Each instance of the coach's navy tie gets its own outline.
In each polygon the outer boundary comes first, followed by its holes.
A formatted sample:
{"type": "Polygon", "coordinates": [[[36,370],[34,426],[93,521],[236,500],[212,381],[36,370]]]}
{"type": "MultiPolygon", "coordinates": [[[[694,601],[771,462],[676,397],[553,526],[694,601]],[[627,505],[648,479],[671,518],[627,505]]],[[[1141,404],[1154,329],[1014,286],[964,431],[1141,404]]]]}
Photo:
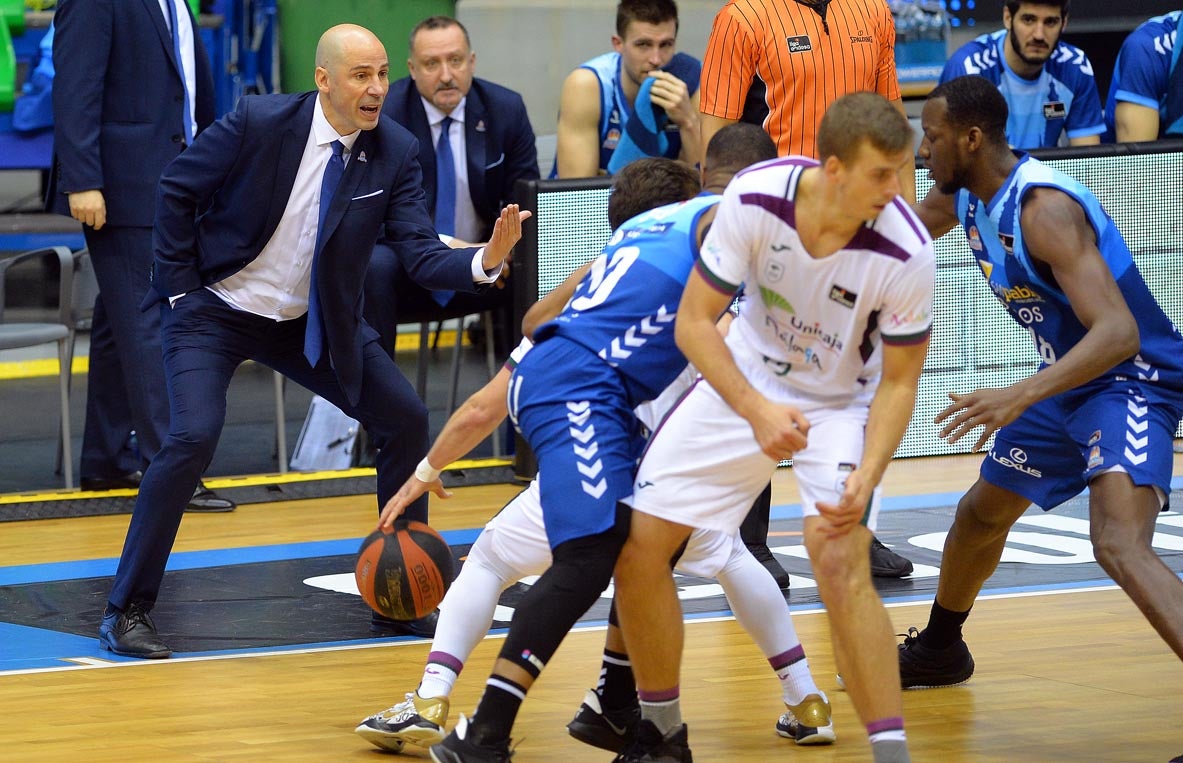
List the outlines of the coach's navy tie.
{"type": "MultiPolygon", "coordinates": [[[[437,233],[451,236],[455,236],[456,188],[456,174],[455,163],[450,141],[450,127],[454,120],[449,116],[445,116],[441,124],[441,133],[436,145],[436,199],[434,221],[437,233]]],[[[441,306],[445,306],[456,292],[445,290],[432,291],[432,298],[441,306]]]]}
{"type": "Polygon", "coordinates": [[[323,235],[327,213],[338,185],[344,173],[343,145],[339,140],[331,142],[332,155],[324,171],[320,193],[318,228],[311,270],[308,303],[308,315],[305,340],[304,353],[310,364],[316,366],[321,356],[324,343],[324,330],[318,294],[317,267],[324,239],[323,235]]]}
{"type": "Polygon", "coordinates": [[[173,47],[173,53],[177,69],[181,80],[183,95],[183,127],[186,145],[190,145],[193,140],[193,127],[190,112],[189,90],[187,85],[179,35],[177,10],[175,6],[176,0],[165,0],[164,4],[168,11],[173,47]]]}

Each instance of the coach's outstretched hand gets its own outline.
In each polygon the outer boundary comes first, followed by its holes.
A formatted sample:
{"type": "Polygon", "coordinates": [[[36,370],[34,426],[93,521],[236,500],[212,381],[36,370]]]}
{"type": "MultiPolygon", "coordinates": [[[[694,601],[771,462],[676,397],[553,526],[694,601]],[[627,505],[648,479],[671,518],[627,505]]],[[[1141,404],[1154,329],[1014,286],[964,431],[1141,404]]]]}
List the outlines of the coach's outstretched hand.
{"type": "Polygon", "coordinates": [[[422,481],[413,473],[385,505],[380,515],[378,528],[387,531],[392,530],[394,521],[401,515],[410,504],[429,491],[442,499],[449,499],[453,494],[443,487],[441,479],[437,476],[430,482],[422,481]]]}
{"type": "Polygon", "coordinates": [[[506,259],[513,247],[521,238],[521,223],[533,215],[530,211],[520,210],[518,204],[508,204],[502,211],[494,226],[493,232],[485,248],[482,258],[482,265],[486,271],[494,270],[506,259]]]}

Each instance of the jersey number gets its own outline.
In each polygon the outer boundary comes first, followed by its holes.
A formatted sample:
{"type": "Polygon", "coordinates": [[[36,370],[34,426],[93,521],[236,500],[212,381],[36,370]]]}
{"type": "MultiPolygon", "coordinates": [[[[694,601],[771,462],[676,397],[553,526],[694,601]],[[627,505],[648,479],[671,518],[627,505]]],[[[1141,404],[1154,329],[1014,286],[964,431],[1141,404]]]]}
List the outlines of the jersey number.
{"type": "Polygon", "coordinates": [[[1047,365],[1053,365],[1057,359],[1054,348],[1045,340],[1038,335],[1032,327],[1028,326],[1027,329],[1031,335],[1041,359],[1047,365]]]}
{"type": "Polygon", "coordinates": [[[609,296],[620,280],[637,259],[640,253],[639,248],[634,246],[619,247],[609,258],[603,257],[597,258],[586,280],[588,294],[573,298],[570,304],[571,309],[581,312],[602,304],[609,296]]]}

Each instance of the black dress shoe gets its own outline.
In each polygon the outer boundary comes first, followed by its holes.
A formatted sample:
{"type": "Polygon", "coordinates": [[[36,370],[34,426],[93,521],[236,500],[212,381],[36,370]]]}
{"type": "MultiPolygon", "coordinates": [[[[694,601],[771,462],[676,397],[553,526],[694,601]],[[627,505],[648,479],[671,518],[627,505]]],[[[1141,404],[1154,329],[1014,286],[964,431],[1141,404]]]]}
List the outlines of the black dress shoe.
{"type": "Polygon", "coordinates": [[[190,501],[185,508],[187,512],[219,513],[232,512],[236,507],[235,503],[218,495],[199,482],[190,501]]]}
{"type": "Polygon", "coordinates": [[[372,633],[383,636],[398,636],[407,635],[425,638],[430,638],[434,637],[438,620],[438,609],[424,617],[412,620],[403,621],[391,619],[377,613],[372,613],[370,628],[372,633]]]}
{"type": "Polygon", "coordinates": [[[142,472],[138,470],[114,477],[81,477],[80,482],[81,491],[102,491],[120,489],[138,489],[142,479],[142,472]]]}
{"type": "Polygon", "coordinates": [[[131,604],[122,612],[110,611],[104,614],[99,634],[100,648],[125,656],[152,659],[168,658],[172,651],[158,636],[146,605],[137,602],[131,604]]]}
{"type": "Polygon", "coordinates": [[[763,543],[746,544],[748,549],[756,559],[772,576],[781,590],[788,590],[790,586],[790,577],[780,564],[771,550],[763,543]]]}

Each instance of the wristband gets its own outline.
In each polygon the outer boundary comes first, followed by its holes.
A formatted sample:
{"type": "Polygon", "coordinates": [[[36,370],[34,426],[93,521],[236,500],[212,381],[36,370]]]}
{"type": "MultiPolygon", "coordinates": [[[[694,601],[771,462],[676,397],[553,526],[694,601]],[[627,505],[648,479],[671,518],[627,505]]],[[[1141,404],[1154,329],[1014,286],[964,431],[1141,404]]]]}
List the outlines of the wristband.
{"type": "Polygon", "coordinates": [[[433,482],[439,478],[441,470],[433,467],[426,457],[420,461],[415,470],[415,477],[422,482],[429,483],[433,482]]]}

